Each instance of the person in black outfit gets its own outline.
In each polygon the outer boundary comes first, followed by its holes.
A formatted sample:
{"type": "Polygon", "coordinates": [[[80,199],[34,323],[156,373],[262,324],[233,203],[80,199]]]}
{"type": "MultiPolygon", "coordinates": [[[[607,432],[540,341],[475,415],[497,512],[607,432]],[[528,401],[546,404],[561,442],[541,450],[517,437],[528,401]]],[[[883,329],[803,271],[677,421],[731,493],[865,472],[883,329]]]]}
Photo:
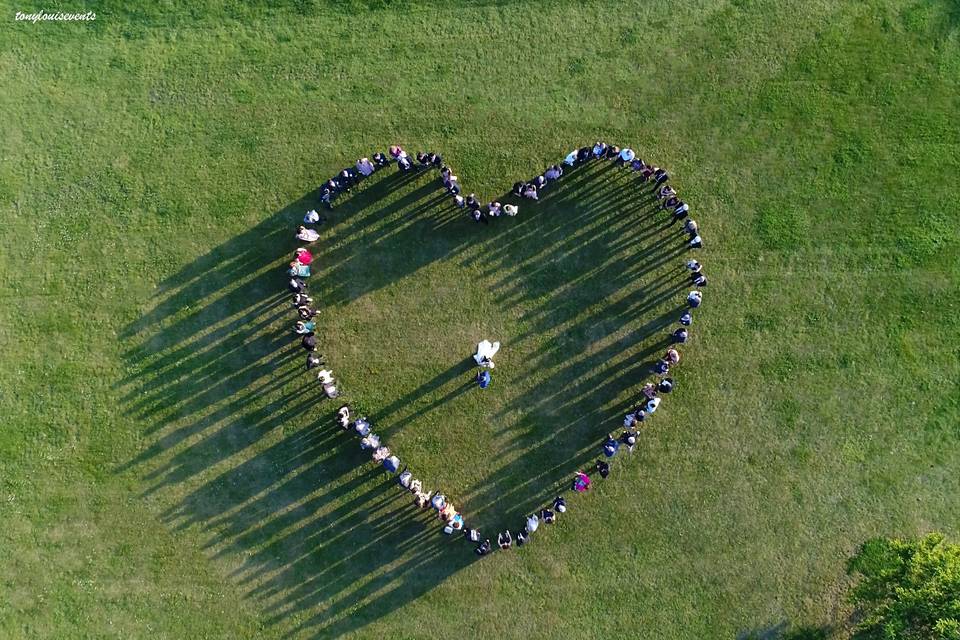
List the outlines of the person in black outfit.
{"type": "Polygon", "coordinates": [[[526,185],[522,182],[516,182],[513,186],[511,193],[516,196],[521,196],[526,185]]]}
{"type": "Polygon", "coordinates": [[[579,149],[577,153],[577,159],[578,163],[582,163],[588,160],[592,157],[592,147],[586,146],[579,149]]]}
{"type": "Polygon", "coordinates": [[[667,171],[661,168],[658,168],[654,175],[655,180],[654,184],[654,188],[655,188],[666,182],[669,179],[669,175],[667,171]]]}
{"type": "Polygon", "coordinates": [[[670,393],[673,389],[674,383],[672,378],[667,377],[661,380],[658,384],[658,390],[663,394],[670,393]]]}
{"type": "Polygon", "coordinates": [[[388,165],[390,161],[384,153],[380,152],[376,152],[373,156],[373,162],[376,168],[381,168],[388,165]]]}
{"type": "Polygon", "coordinates": [[[608,477],[610,471],[610,467],[608,463],[602,460],[598,460],[595,464],[595,468],[596,470],[602,478],[608,477]]]}
{"type": "Polygon", "coordinates": [[[688,338],[688,331],[683,327],[681,327],[672,333],[672,341],[675,343],[685,343],[688,338]]]}
{"type": "Polygon", "coordinates": [[[498,544],[501,550],[506,550],[511,548],[512,542],[512,537],[509,531],[510,530],[506,530],[498,535],[498,544]]]}
{"type": "Polygon", "coordinates": [[[306,305],[309,306],[314,301],[311,297],[304,293],[295,293],[292,298],[292,304],[294,307],[298,307],[306,305]]]}
{"type": "Polygon", "coordinates": [[[553,508],[556,512],[560,513],[564,513],[566,510],[566,504],[564,498],[561,496],[557,496],[553,502],[553,508]]]}
{"type": "Polygon", "coordinates": [[[489,539],[485,539],[484,542],[477,546],[475,550],[475,553],[480,556],[484,556],[490,553],[492,549],[491,543],[489,539]]]}
{"type": "Polygon", "coordinates": [[[343,187],[345,191],[349,192],[355,182],[355,176],[353,171],[349,168],[347,168],[340,172],[338,179],[340,183],[343,187]]]}
{"type": "Polygon", "coordinates": [[[310,333],[303,336],[301,341],[301,345],[306,351],[311,352],[315,351],[317,347],[317,340],[314,333],[310,333]]]}
{"type": "Polygon", "coordinates": [[[299,278],[292,278],[288,283],[288,287],[292,293],[305,293],[307,289],[307,285],[306,282],[299,278]]]}

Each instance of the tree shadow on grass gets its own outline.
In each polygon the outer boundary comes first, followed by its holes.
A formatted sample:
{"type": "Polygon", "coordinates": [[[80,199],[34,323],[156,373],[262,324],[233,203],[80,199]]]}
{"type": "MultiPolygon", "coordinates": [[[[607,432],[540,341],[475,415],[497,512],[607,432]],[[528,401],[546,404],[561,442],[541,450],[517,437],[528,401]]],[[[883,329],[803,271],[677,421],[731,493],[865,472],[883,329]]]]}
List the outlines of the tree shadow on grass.
{"type": "MultiPolygon", "coordinates": [[[[232,566],[231,577],[266,613],[268,623],[282,625],[293,635],[340,637],[418,598],[474,560],[461,538],[440,536],[436,519],[416,508],[387,475],[367,466],[355,440],[333,425],[336,402],[324,400],[316,383],[303,370],[302,353],[289,333],[294,315],[283,290],[282,266],[297,245],[292,233],[304,211],[319,204],[312,191],[246,232],[215,247],[158,286],[152,308],[125,330],[130,374],[118,389],[128,410],[148,424],[144,450],[116,471],[136,473],[144,481],[144,494],[167,506],[160,515],[168,527],[196,532],[204,540],[207,554],[232,566]]],[[[468,517],[483,521],[486,532],[510,525],[563,488],[574,470],[588,464],[597,452],[598,437],[615,429],[656,354],[666,346],[664,330],[679,316],[678,298],[685,285],[679,265],[685,246],[681,235],[658,215],[654,199],[630,171],[599,163],[575,170],[544,191],[541,203],[520,202],[522,215],[477,226],[439,194],[436,174],[378,174],[344,197],[322,228],[321,252],[311,279],[311,295],[332,314],[438,261],[451,260],[465,268],[476,268],[493,283],[493,297],[504,308],[524,308],[528,327],[515,340],[531,354],[527,366],[539,380],[524,397],[505,404],[499,417],[518,412],[525,416],[499,434],[517,455],[505,457],[484,479],[458,496],[468,517]]],[[[403,394],[384,398],[370,415],[386,439],[464,394],[470,358],[430,375],[403,394]]]]}

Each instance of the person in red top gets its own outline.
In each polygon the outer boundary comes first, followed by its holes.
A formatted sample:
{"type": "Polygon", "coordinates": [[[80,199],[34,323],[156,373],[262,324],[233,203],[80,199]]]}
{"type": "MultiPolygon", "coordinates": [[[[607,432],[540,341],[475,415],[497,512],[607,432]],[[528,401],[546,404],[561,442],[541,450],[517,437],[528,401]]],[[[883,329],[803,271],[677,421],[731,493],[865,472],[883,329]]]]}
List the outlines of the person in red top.
{"type": "Polygon", "coordinates": [[[313,257],[311,253],[305,248],[298,248],[295,253],[295,258],[300,264],[305,265],[309,265],[312,261],[313,257]]]}

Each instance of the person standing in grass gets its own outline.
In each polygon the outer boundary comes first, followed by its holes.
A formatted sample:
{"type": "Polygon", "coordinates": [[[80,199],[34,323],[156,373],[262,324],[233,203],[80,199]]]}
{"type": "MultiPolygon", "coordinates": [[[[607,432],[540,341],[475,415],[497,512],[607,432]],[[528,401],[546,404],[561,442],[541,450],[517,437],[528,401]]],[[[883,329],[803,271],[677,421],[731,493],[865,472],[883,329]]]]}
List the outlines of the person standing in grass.
{"type": "Polygon", "coordinates": [[[595,464],[595,468],[599,475],[604,479],[608,477],[610,471],[610,467],[608,463],[602,460],[597,460],[595,464]]]}
{"type": "Polygon", "coordinates": [[[562,496],[557,496],[553,502],[553,509],[558,513],[566,513],[566,502],[562,496]]]}
{"type": "Polygon", "coordinates": [[[373,163],[366,157],[365,157],[358,160],[356,164],[357,171],[361,174],[366,177],[371,175],[375,171],[375,167],[373,163]]]}
{"type": "Polygon", "coordinates": [[[512,537],[509,530],[505,530],[498,535],[498,544],[501,550],[506,550],[511,548],[512,542],[512,537]]]}
{"type": "Polygon", "coordinates": [[[584,492],[589,488],[591,481],[589,476],[585,472],[578,471],[575,476],[572,486],[573,491],[584,492]]]}
{"type": "Polygon", "coordinates": [[[481,389],[486,389],[489,385],[491,381],[491,374],[488,369],[484,369],[476,374],[476,381],[478,385],[481,389]]]}
{"type": "Polygon", "coordinates": [[[296,236],[296,238],[302,241],[307,242],[314,242],[319,239],[319,234],[317,231],[308,228],[301,225],[298,229],[296,236]]]}
{"type": "Polygon", "coordinates": [[[319,354],[313,353],[308,353],[306,364],[306,369],[309,370],[324,364],[323,358],[319,354]]]}
{"type": "Polygon", "coordinates": [[[540,518],[536,514],[532,514],[527,517],[526,524],[525,528],[528,534],[532,534],[539,528],[540,518]]]}
{"type": "Polygon", "coordinates": [[[613,434],[608,434],[607,438],[603,445],[603,452],[606,457],[611,458],[616,454],[620,444],[617,439],[613,437],[613,434]]]}
{"type": "Polygon", "coordinates": [[[485,539],[483,543],[482,543],[476,547],[475,552],[478,556],[484,556],[490,553],[492,549],[492,545],[489,539],[485,539]]]}
{"type": "Polygon", "coordinates": [[[664,183],[669,179],[669,175],[667,171],[663,169],[658,168],[654,175],[654,188],[664,183]]]}
{"type": "Polygon", "coordinates": [[[302,321],[297,321],[294,329],[295,333],[300,335],[311,334],[315,331],[316,327],[315,322],[311,321],[304,322],[302,321]]]}

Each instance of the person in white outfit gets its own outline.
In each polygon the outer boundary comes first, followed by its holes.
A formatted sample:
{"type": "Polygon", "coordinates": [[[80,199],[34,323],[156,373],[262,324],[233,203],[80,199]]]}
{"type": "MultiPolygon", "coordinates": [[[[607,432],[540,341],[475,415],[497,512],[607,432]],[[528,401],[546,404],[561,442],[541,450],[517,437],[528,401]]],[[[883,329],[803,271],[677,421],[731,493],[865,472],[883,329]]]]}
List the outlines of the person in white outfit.
{"type": "Polygon", "coordinates": [[[474,359],[480,367],[494,368],[493,357],[498,351],[501,343],[497,342],[492,343],[487,340],[482,340],[477,347],[477,352],[474,356],[474,359]]]}

